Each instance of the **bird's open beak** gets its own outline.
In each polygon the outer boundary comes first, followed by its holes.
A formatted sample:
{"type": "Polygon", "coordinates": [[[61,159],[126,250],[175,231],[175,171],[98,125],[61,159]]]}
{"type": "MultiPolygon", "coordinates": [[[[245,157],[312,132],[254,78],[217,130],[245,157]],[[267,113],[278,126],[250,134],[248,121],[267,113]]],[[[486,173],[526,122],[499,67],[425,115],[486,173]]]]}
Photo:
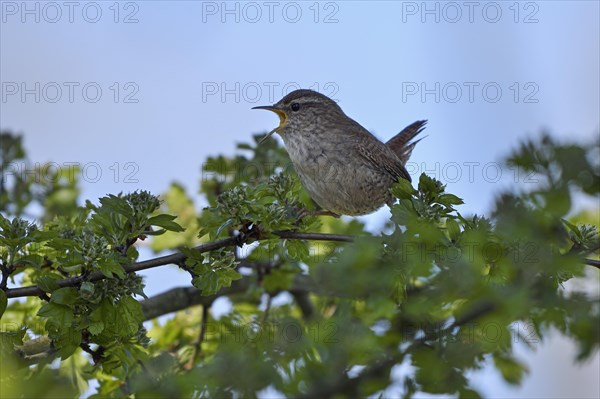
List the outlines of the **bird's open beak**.
{"type": "Polygon", "coordinates": [[[287,120],[287,116],[286,116],[285,112],[273,106],[258,106],[256,107],[251,108],[254,109],[261,109],[268,110],[274,112],[278,115],[280,119],[280,123],[277,127],[272,130],[260,140],[259,144],[263,142],[274,133],[278,131],[279,129],[284,127],[287,120]]]}

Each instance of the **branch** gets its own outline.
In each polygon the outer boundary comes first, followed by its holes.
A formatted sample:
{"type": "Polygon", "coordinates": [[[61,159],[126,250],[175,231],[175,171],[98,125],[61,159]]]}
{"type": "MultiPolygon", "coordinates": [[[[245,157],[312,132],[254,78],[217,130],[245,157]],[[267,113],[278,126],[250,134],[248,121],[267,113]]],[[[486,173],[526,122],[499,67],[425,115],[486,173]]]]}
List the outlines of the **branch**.
{"type": "Polygon", "coordinates": [[[389,376],[392,367],[400,362],[413,350],[421,346],[426,345],[429,341],[438,339],[450,333],[456,328],[472,322],[494,311],[496,308],[492,303],[486,302],[482,302],[479,306],[475,307],[469,312],[460,318],[456,319],[450,326],[438,332],[431,332],[418,339],[413,341],[406,349],[374,362],[363,370],[357,377],[351,378],[344,372],[337,381],[330,383],[319,384],[317,388],[301,396],[301,398],[331,397],[336,396],[342,393],[350,397],[359,397],[358,389],[361,382],[368,378],[379,377],[384,375],[389,376]]]}
{"type": "Polygon", "coordinates": [[[349,235],[332,234],[318,233],[305,233],[290,231],[274,231],[272,234],[279,236],[280,238],[289,239],[311,240],[324,241],[349,242],[353,242],[356,237],[349,235]]]}
{"type": "MultiPolygon", "coordinates": [[[[341,242],[353,242],[356,237],[351,235],[330,234],[322,233],[309,233],[290,231],[275,231],[271,233],[283,239],[324,241],[341,242]]],[[[239,246],[254,241],[261,241],[272,239],[267,233],[257,238],[252,235],[231,237],[199,245],[193,248],[195,250],[201,253],[207,252],[226,247],[233,246],[239,246]]],[[[126,273],[136,272],[170,264],[177,264],[185,261],[187,258],[182,252],[155,258],[127,265],[123,267],[126,273]]],[[[42,289],[37,286],[29,286],[10,289],[4,289],[8,298],[13,298],[31,296],[36,296],[43,297],[47,295],[42,289]]],[[[81,276],[73,277],[57,281],[58,287],[75,287],[86,281],[92,282],[105,279],[105,275],[99,272],[93,272],[85,278],[81,276]]],[[[592,266],[600,269],[600,260],[584,259],[586,265],[592,266]]]]}
{"type": "MultiPolygon", "coordinates": [[[[230,246],[238,246],[255,241],[262,241],[274,238],[267,235],[256,238],[252,235],[231,237],[199,245],[193,248],[195,250],[201,253],[207,252],[230,246]]],[[[352,242],[355,237],[346,235],[315,233],[305,233],[290,231],[278,231],[272,233],[281,238],[289,239],[306,240],[348,242],[352,242]]],[[[123,267],[126,273],[136,272],[161,266],[171,264],[176,264],[184,261],[188,258],[182,253],[173,254],[131,264],[123,267]]],[[[79,276],[57,281],[58,287],[75,287],[86,281],[92,282],[105,279],[105,275],[99,272],[90,273],[86,278],[79,276]]],[[[31,296],[42,296],[46,293],[37,286],[29,286],[5,290],[8,298],[13,298],[31,296]]]]}
{"type": "Polygon", "coordinates": [[[182,287],[174,288],[145,300],[141,302],[144,321],[152,319],[174,312],[198,305],[209,306],[220,296],[236,294],[242,293],[247,291],[251,284],[251,277],[246,277],[232,282],[231,287],[222,288],[218,293],[208,296],[203,296],[201,291],[195,287],[182,287]]]}
{"type": "Polygon", "coordinates": [[[0,283],[0,289],[6,290],[7,285],[9,276],[13,273],[15,269],[14,266],[10,265],[6,266],[0,263],[0,269],[2,276],[0,283]]]}
{"type": "MultiPolygon", "coordinates": [[[[193,306],[200,305],[209,306],[220,296],[240,294],[247,292],[251,285],[255,276],[248,276],[241,279],[233,281],[230,287],[224,287],[218,293],[208,296],[203,296],[200,290],[194,287],[182,287],[174,288],[145,300],[141,302],[143,312],[145,321],[159,317],[163,315],[182,310],[193,306]]],[[[309,292],[321,293],[326,294],[318,287],[310,276],[298,274],[294,278],[292,285],[288,291],[295,297],[301,294],[308,295],[309,292]]],[[[309,317],[313,313],[306,310],[306,305],[298,303],[304,316],[309,317]]]]}

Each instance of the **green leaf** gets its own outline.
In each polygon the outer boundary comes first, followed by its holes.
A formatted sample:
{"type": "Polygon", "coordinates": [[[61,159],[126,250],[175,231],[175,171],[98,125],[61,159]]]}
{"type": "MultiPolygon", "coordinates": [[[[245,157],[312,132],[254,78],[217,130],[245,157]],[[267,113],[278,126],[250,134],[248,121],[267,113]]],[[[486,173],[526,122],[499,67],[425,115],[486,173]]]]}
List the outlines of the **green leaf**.
{"type": "Polygon", "coordinates": [[[286,247],[289,260],[296,262],[306,261],[309,256],[309,252],[308,245],[306,241],[296,240],[290,240],[286,243],[286,247]]]}
{"type": "Polygon", "coordinates": [[[529,371],[526,366],[515,359],[506,354],[499,353],[495,353],[493,356],[494,363],[496,367],[501,373],[505,381],[511,384],[516,385],[520,384],[524,375],[529,371]]]}
{"type": "Polygon", "coordinates": [[[144,299],[148,299],[148,297],[143,290],[144,286],[142,285],[137,286],[131,287],[131,292],[134,294],[144,298],[144,299]]]}
{"type": "Polygon", "coordinates": [[[232,281],[240,279],[242,277],[236,270],[232,269],[223,269],[218,271],[219,281],[219,286],[222,287],[228,287],[231,285],[232,281]]]}
{"type": "Polygon", "coordinates": [[[1,214],[0,215],[0,228],[3,232],[11,229],[11,225],[10,221],[1,214]]]}
{"type": "Polygon", "coordinates": [[[60,288],[56,281],[62,280],[60,276],[53,274],[46,274],[41,276],[37,279],[35,281],[39,288],[40,288],[45,292],[49,293],[54,291],[60,288]]]}
{"type": "Polygon", "coordinates": [[[105,276],[109,278],[113,278],[113,274],[117,276],[122,279],[125,278],[126,273],[122,266],[114,259],[109,258],[105,259],[99,261],[97,265],[99,269],[105,276]]]}
{"type": "Polygon", "coordinates": [[[170,215],[165,214],[162,214],[155,216],[148,219],[147,224],[154,226],[158,226],[170,231],[181,232],[185,230],[184,228],[177,223],[172,221],[178,217],[170,215]]]}
{"type": "Polygon", "coordinates": [[[59,349],[58,354],[63,361],[68,358],[79,348],[82,339],[80,331],[67,328],[62,330],[60,335],[58,337],[54,342],[55,346],[59,349]]]}
{"type": "Polygon", "coordinates": [[[97,320],[90,323],[87,328],[91,335],[97,335],[101,333],[104,329],[104,322],[101,320],[97,320]]]}
{"type": "Polygon", "coordinates": [[[459,399],[481,399],[482,397],[479,393],[473,389],[466,387],[465,387],[459,390],[459,399]]]}
{"type": "Polygon", "coordinates": [[[144,317],[142,311],[141,304],[130,296],[125,296],[120,299],[117,306],[117,315],[119,326],[118,330],[121,336],[129,336],[134,334],[139,330],[139,326],[143,321],[144,317]]]}
{"type": "Polygon", "coordinates": [[[97,213],[92,216],[91,223],[96,226],[97,226],[97,230],[107,237],[114,235],[116,231],[122,227],[119,223],[114,223],[118,220],[110,216],[114,214],[102,213],[97,213]]]}
{"type": "Polygon", "coordinates": [[[439,203],[446,206],[459,205],[464,204],[464,201],[460,198],[452,194],[442,194],[438,196],[437,201],[439,203]]]}
{"type": "Polygon", "coordinates": [[[449,238],[454,242],[456,242],[460,236],[461,230],[460,231],[460,227],[458,224],[455,220],[451,218],[447,218],[445,223],[449,238]]]}
{"type": "Polygon", "coordinates": [[[186,265],[193,268],[194,273],[198,275],[202,275],[206,273],[211,272],[213,269],[212,265],[208,263],[196,263],[198,262],[192,260],[192,261],[188,260],[186,260],[186,265]]]}
{"type": "Polygon", "coordinates": [[[418,189],[421,192],[428,194],[432,197],[436,197],[435,196],[443,191],[443,185],[438,181],[428,176],[424,173],[422,173],[419,178],[418,189]]]}
{"type": "Polygon", "coordinates": [[[193,279],[192,282],[193,285],[202,291],[202,295],[207,296],[216,294],[220,288],[219,285],[219,276],[215,271],[210,271],[202,275],[193,279]]]}
{"type": "Polygon", "coordinates": [[[25,264],[32,266],[37,269],[40,269],[40,265],[43,261],[43,257],[39,255],[35,254],[28,254],[24,256],[16,259],[14,263],[18,263],[25,264]]]}
{"type": "Polygon", "coordinates": [[[101,301],[99,306],[90,314],[90,323],[88,328],[91,327],[97,335],[101,333],[106,329],[112,329],[116,328],[116,309],[111,300],[106,298],[101,301]]]}
{"type": "Polygon", "coordinates": [[[122,197],[110,194],[107,196],[99,199],[102,207],[98,210],[109,214],[115,212],[130,218],[134,212],[130,205],[128,204],[126,199],[122,197]]]}
{"type": "Polygon", "coordinates": [[[47,318],[49,323],[53,325],[57,328],[65,328],[71,326],[74,318],[73,311],[70,307],[63,305],[51,302],[50,302],[43,305],[39,310],[37,314],[38,316],[47,318]]]}
{"type": "Polygon", "coordinates": [[[255,148],[250,145],[246,143],[237,143],[236,147],[239,149],[244,150],[252,150],[255,148]]]}
{"type": "Polygon", "coordinates": [[[59,251],[65,251],[73,248],[74,246],[74,240],[63,238],[54,238],[45,245],[49,247],[55,249],[59,251]]]}
{"type": "Polygon", "coordinates": [[[126,338],[130,338],[137,333],[144,318],[140,303],[130,296],[123,296],[115,305],[112,300],[106,299],[102,300],[99,307],[91,313],[88,328],[91,334],[98,336],[97,342],[107,344],[114,342],[117,337],[126,338]]]}
{"type": "Polygon", "coordinates": [[[162,229],[146,230],[142,233],[145,235],[150,236],[160,236],[166,233],[167,231],[167,229],[162,228],[162,229]]]}
{"type": "Polygon", "coordinates": [[[83,298],[88,299],[92,298],[94,294],[95,290],[95,285],[88,281],[84,281],[81,285],[79,290],[83,298]]]}
{"type": "Polygon", "coordinates": [[[70,287],[63,287],[65,288],[60,288],[52,292],[51,297],[51,303],[53,303],[61,305],[65,305],[69,306],[74,304],[78,299],[79,295],[77,289],[70,287]]]}
{"type": "Polygon", "coordinates": [[[47,241],[53,239],[57,236],[57,232],[53,231],[35,230],[29,234],[29,237],[33,238],[36,242],[40,242],[47,241]]]}
{"type": "Polygon", "coordinates": [[[200,263],[203,262],[204,258],[203,254],[199,251],[196,250],[192,248],[183,247],[179,250],[187,257],[187,260],[189,260],[200,263]]]}
{"type": "Polygon", "coordinates": [[[26,328],[22,328],[16,331],[0,331],[0,354],[1,358],[0,361],[5,362],[11,356],[15,356],[15,348],[21,346],[26,332],[26,328]]]}
{"type": "Polygon", "coordinates": [[[561,218],[561,220],[570,231],[574,234],[578,241],[578,242],[582,242],[584,238],[582,233],[578,227],[570,222],[563,218],[561,218]]]}
{"type": "Polygon", "coordinates": [[[397,198],[402,199],[409,199],[413,197],[417,192],[409,181],[404,179],[400,179],[397,183],[393,185],[391,191],[393,195],[397,198]]]}

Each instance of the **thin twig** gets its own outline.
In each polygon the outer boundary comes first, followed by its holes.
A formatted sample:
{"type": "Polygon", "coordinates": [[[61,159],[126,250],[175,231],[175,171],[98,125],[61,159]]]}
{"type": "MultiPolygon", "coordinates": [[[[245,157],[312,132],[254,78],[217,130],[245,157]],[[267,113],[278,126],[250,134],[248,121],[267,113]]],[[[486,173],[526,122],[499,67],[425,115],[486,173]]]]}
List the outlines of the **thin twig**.
{"type": "Polygon", "coordinates": [[[187,366],[188,369],[194,368],[193,367],[202,352],[202,343],[204,342],[208,323],[210,305],[202,305],[202,316],[199,335],[197,340],[194,344],[194,353],[187,366]]]}
{"type": "Polygon", "coordinates": [[[7,285],[9,276],[14,272],[15,268],[14,266],[10,265],[11,266],[6,266],[2,264],[0,264],[0,270],[2,274],[2,277],[0,283],[0,289],[6,290],[7,285]]]}
{"type": "Polygon", "coordinates": [[[599,269],[600,269],[600,260],[586,259],[588,258],[584,259],[584,263],[587,265],[595,267],[599,269]]]}
{"type": "Polygon", "coordinates": [[[351,235],[332,234],[320,233],[306,233],[290,231],[274,231],[273,234],[278,236],[281,238],[289,239],[312,240],[328,241],[345,242],[353,242],[356,237],[351,235]]]}
{"type": "Polygon", "coordinates": [[[98,364],[102,359],[104,351],[104,347],[100,346],[96,350],[92,350],[89,344],[87,343],[82,343],[78,346],[85,352],[91,355],[94,364],[98,364]]]}
{"type": "MultiPolygon", "coordinates": [[[[188,259],[182,252],[169,255],[163,256],[127,265],[123,267],[126,273],[136,272],[170,264],[177,264],[188,259]]],[[[355,237],[346,235],[315,233],[304,233],[289,231],[279,231],[272,233],[280,238],[302,240],[332,241],[345,242],[351,242],[355,237]]],[[[226,247],[235,245],[239,246],[257,240],[261,241],[273,238],[267,236],[256,238],[251,236],[245,237],[235,236],[199,245],[193,248],[195,250],[201,253],[207,252],[226,247]]],[[[79,276],[57,281],[58,287],[72,287],[79,286],[82,282],[87,281],[92,282],[105,279],[105,275],[99,272],[95,272],[88,275],[85,279],[79,276]]],[[[43,290],[37,286],[28,286],[6,290],[7,298],[13,298],[31,296],[41,296],[45,294],[43,290]]]]}
{"type": "Polygon", "coordinates": [[[265,310],[264,309],[261,325],[263,325],[267,322],[272,303],[272,295],[269,293],[267,293],[268,298],[267,299],[265,310]]]}

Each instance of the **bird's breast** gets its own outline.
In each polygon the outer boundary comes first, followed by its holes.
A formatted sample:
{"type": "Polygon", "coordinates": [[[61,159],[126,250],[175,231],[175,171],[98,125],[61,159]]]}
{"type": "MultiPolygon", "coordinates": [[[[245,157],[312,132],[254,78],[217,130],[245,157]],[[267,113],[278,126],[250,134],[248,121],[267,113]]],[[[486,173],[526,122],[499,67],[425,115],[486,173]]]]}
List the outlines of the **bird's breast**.
{"type": "Polygon", "coordinates": [[[324,141],[313,135],[300,135],[290,132],[282,135],[286,148],[303,185],[315,202],[325,209],[338,214],[354,215],[368,213],[380,207],[389,197],[389,187],[393,180],[374,169],[372,165],[357,156],[350,143],[333,140],[324,141]]]}

